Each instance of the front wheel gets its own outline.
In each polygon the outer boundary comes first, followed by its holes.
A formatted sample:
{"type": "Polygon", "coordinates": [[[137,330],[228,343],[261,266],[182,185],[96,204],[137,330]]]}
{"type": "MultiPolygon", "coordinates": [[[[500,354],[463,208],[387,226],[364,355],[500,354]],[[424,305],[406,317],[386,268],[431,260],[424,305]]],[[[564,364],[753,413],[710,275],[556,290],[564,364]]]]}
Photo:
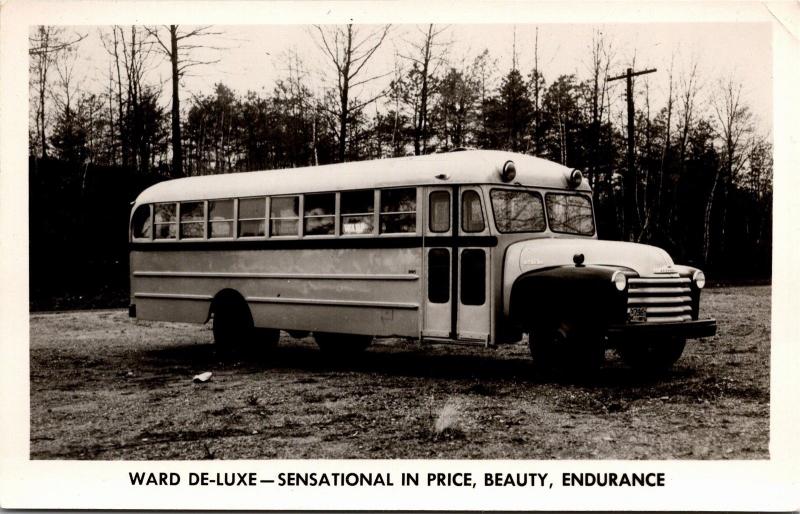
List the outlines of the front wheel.
{"type": "Polygon", "coordinates": [[[648,370],[665,370],[670,368],[681,356],[685,347],[686,340],[682,338],[666,338],[647,343],[639,341],[631,341],[620,344],[618,348],[618,352],[626,364],[635,369],[648,370]]]}
{"type": "Polygon", "coordinates": [[[371,344],[373,337],[364,335],[330,333],[320,332],[314,332],[314,338],[321,351],[333,355],[353,355],[362,352],[371,344]]]}
{"type": "Polygon", "coordinates": [[[604,347],[602,338],[596,336],[595,331],[586,326],[561,321],[557,323],[539,323],[530,334],[529,347],[536,368],[542,371],[564,370],[568,373],[594,371],[604,363],[604,347]]]}

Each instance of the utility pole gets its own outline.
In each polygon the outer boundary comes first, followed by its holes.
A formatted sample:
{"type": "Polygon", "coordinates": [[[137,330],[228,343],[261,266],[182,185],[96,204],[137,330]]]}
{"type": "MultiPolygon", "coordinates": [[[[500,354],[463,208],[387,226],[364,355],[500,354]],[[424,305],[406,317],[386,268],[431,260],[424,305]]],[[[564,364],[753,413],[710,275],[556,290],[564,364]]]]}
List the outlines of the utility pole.
{"type": "Polygon", "coordinates": [[[635,209],[636,207],[634,201],[637,187],[634,160],[634,151],[635,147],[634,134],[634,116],[635,112],[633,94],[633,77],[656,72],[656,69],[649,69],[635,72],[632,68],[627,68],[626,73],[622,75],[614,77],[607,77],[607,81],[612,81],[626,79],[627,119],[627,172],[623,182],[624,186],[623,192],[624,196],[624,237],[629,238],[633,233],[634,227],[635,209]]]}

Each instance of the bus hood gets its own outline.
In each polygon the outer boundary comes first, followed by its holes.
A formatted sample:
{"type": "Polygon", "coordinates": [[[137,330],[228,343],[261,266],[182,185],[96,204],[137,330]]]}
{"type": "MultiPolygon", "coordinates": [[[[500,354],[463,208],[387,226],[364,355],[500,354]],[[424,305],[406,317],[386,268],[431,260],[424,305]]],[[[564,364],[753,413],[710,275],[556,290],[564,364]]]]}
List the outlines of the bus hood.
{"type": "Polygon", "coordinates": [[[573,258],[577,254],[584,254],[584,265],[594,265],[620,267],[630,269],[642,277],[675,272],[673,260],[664,250],[656,247],[635,243],[572,238],[568,239],[544,238],[514,243],[508,247],[504,264],[503,287],[503,307],[505,315],[509,315],[510,299],[513,284],[520,275],[530,271],[557,266],[574,266],[573,258]]]}
{"type": "Polygon", "coordinates": [[[522,273],[541,268],[574,264],[573,258],[577,254],[583,254],[585,265],[602,265],[629,268],[643,277],[672,272],[673,260],[664,250],[652,246],[634,243],[614,241],[602,241],[594,239],[554,239],[548,238],[520,242],[510,245],[506,253],[505,276],[515,278],[522,273]]]}

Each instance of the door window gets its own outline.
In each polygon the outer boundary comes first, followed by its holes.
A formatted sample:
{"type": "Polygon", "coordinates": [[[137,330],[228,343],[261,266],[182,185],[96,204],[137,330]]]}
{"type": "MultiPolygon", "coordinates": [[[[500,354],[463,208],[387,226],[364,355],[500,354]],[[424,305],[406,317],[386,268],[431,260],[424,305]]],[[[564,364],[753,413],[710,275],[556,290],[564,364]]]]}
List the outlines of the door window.
{"type": "Polygon", "coordinates": [[[428,256],[428,298],[431,303],[447,303],[450,299],[450,254],[448,250],[443,248],[434,248],[429,251],[428,256]]]}
{"type": "Polygon", "coordinates": [[[460,291],[460,295],[461,303],[465,305],[483,305],[485,301],[485,263],[486,259],[484,250],[478,249],[464,249],[461,254],[460,291]]]}
{"type": "Polygon", "coordinates": [[[439,233],[450,231],[450,193],[447,191],[432,191],[429,196],[429,211],[430,215],[429,222],[429,228],[430,232],[439,233]]]}
{"type": "Polygon", "coordinates": [[[485,229],[485,225],[480,196],[475,190],[466,190],[462,196],[462,203],[461,207],[462,217],[461,225],[462,231],[470,233],[481,232],[485,229]]]}

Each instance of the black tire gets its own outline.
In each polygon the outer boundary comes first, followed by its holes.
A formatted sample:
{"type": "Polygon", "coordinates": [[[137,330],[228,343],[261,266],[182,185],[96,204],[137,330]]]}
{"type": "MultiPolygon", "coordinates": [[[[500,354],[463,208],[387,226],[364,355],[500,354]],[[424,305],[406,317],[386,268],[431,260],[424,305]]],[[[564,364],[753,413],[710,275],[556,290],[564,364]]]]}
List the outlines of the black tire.
{"type": "Polygon", "coordinates": [[[634,369],[645,370],[667,370],[680,358],[685,348],[686,339],[681,338],[666,338],[647,343],[639,341],[630,341],[622,343],[618,346],[617,350],[625,363],[634,369]]]}
{"type": "Polygon", "coordinates": [[[248,305],[242,297],[235,293],[231,293],[222,295],[215,300],[213,308],[213,330],[214,340],[219,349],[225,352],[238,351],[261,351],[273,348],[279,340],[280,331],[272,329],[256,328],[248,305]]]}
{"type": "Polygon", "coordinates": [[[303,339],[309,336],[310,335],[310,331],[298,330],[287,330],[287,332],[292,338],[299,339],[303,339]]]}
{"type": "Polygon", "coordinates": [[[569,373],[583,373],[596,370],[603,364],[605,350],[602,338],[588,327],[562,321],[557,323],[539,323],[530,334],[529,341],[529,347],[536,369],[545,372],[561,371],[569,373]]]}
{"type": "Polygon", "coordinates": [[[342,356],[351,356],[363,352],[372,342],[374,336],[318,332],[314,332],[314,338],[321,351],[331,355],[342,356]]]}
{"type": "Polygon", "coordinates": [[[529,332],[529,348],[534,366],[538,371],[549,372],[560,366],[560,355],[564,343],[561,332],[552,325],[539,324],[529,332]]]}

